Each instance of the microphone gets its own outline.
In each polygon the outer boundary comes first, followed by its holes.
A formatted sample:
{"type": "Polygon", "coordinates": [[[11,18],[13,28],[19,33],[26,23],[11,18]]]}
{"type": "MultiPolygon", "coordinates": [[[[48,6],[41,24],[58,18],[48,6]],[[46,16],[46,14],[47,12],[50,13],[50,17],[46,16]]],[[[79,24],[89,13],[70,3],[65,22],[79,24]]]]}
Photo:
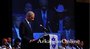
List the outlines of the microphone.
{"type": "Polygon", "coordinates": [[[45,30],[47,30],[41,23],[40,26],[41,27],[45,30]]]}

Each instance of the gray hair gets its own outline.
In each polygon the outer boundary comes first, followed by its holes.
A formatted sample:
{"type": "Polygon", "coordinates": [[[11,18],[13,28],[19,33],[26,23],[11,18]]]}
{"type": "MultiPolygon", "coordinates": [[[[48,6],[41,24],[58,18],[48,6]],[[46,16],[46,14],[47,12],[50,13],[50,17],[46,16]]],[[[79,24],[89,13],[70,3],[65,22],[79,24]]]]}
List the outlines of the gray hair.
{"type": "Polygon", "coordinates": [[[29,11],[26,13],[26,17],[31,16],[29,15],[34,15],[34,12],[33,11],[29,11]]]}

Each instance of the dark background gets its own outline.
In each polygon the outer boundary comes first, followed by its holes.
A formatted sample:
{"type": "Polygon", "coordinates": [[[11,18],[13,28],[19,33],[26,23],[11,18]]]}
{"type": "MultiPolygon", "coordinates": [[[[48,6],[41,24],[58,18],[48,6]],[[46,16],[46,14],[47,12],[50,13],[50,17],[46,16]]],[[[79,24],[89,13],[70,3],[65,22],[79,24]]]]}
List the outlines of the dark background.
{"type": "Polygon", "coordinates": [[[88,49],[89,45],[89,22],[88,24],[89,20],[89,7],[88,9],[89,4],[88,3],[84,3],[79,2],[75,3],[75,23],[76,35],[76,39],[79,39],[84,41],[84,45],[86,47],[83,49],[88,49]],[[84,7],[85,7],[85,8],[84,9],[84,7]]]}
{"type": "MultiPolygon", "coordinates": [[[[79,39],[84,41],[85,45],[84,44],[85,48],[86,49],[88,49],[89,45],[89,22],[88,24],[89,20],[89,7],[88,9],[89,3],[79,2],[75,2],[75,11],[74,9],[75,13],[75,23],[76,35],[76,39],[79,39]]],[[[3,0],[0,5],[0,44],[2,39],[2,38],[6,37],[10,37],[8,36],[12,37],[12,29],[11,31],[12,23],[12,1],[10,0],[3,0]],[[2,4],[2,2],[3,2],[3,3],[2,4]]],[[[18,10],[18,9],[17,8],[17,10],[18,10]]],[[[22,10],[22,9],[21,8],[21,10],[22,10]]]]}

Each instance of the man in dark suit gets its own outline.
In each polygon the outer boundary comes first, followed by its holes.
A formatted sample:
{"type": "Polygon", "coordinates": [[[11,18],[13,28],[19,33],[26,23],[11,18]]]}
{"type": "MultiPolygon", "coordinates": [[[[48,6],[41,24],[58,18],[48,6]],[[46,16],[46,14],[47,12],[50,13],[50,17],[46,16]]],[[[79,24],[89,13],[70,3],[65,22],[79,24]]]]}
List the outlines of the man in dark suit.
{"type": "Polygon", "coordinates": [[[35,16],[34,12],[30,11],[28,11],[26,15],[26,16],[25,20],[21,22],[19,29],[21,38],[22,38],[21,45],[21,49],[30,49],[30,43],[34,41],[33,36],[32,25],[31,27],[32,21],[33,21],[35,16]]]}

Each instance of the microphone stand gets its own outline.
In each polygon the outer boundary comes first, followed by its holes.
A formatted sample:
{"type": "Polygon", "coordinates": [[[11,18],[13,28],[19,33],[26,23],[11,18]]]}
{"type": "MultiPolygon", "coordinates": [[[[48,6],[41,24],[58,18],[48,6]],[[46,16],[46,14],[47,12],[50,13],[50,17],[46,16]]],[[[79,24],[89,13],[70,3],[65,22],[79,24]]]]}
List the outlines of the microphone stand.
{"type": "Polygon", "coordinates": [[[44,36],[47,36],[48,35],[46,31],[47,31],[47,29],[41,25],[39,25],[43,28],[44,32],[44,36]]]}
{"type": "Polygon", "coordinates": [[[45,36],[49,35],[45,32],[47,31],[44,31],[44,36],[45,36]]]}

